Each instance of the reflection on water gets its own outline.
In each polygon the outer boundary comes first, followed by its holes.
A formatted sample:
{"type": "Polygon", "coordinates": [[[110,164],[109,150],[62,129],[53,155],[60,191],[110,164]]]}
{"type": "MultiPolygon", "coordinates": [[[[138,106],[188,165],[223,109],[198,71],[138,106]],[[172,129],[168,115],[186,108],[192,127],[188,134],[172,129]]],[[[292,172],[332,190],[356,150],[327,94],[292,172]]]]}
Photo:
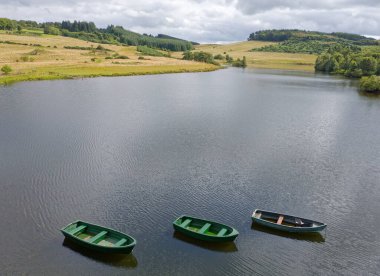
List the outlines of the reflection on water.
{"type": "Polygon", "coordinates": [[[378,93],[373,93],[361,91],[359,91],[359,94],[362,96],[368,97],[368,98],[380,100],[380,94],[378,93]]]}
{"type": "Polygon", "coordinates": [[[238,251],[238,249],[235,244],[234,242],[225,242],[221,243],[213,242],[208,242],[193,238],[185,235],[177,231],[176,230],[173,234],[173,238],[177,239],[190,244],[209,250],[213,251],[226,252],[234,252],[238,251]]]}
{"type": "Polygon", "coordinates": [[[320,243],[324,243],[325,241],[325,236],[321,233],[290,233],[267,227],[260,225],[256,223],[252,222],[251,229],[265,233],[276,235],[281,237],[293,239],[298,240],[302,240],[312,242],[320,243]]]}
{"type": "MultiPolygon", "coordinates": [[[[72,250],[73,250],[81,255],[99,262],[109,265],[126,268],[136,268],[138,264],[137,260],[133,254],[133,252],[130,254],[109,254],[98,252],[84,248],[66,238],[65,238],[62,245],[72,250]]],[[[77,257],[80,258],[80,256],[77,257]]]]}

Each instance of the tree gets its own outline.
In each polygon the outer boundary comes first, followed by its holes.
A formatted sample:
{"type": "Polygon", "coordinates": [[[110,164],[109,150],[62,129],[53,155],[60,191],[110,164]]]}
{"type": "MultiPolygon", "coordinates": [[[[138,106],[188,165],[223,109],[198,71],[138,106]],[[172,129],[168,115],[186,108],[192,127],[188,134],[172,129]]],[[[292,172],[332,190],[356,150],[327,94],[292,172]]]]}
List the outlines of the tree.
{"type": "Polygon", "coordinates": [[[318,71],[324,72],[328,72],[327,64],[331,58],[331,55],[327,53],[322,53],[324,54],[319,55],[316,61],[315,66],[315,70],[318,71]]]}
{"type": "Polygon", "coordinates": [[[243,68],[247,67],[247,63],[246,58],[244,55],[242,61],[242,66],[243,68]]]}
{"type": "Polygon", "coordinates": [[[16,28],[16,25],[14,21],[6,18],[0,18],[0,29],[5,30],[12,30],[16,28]]]}
{"type": "Polygon", "coordinates": [[[380,92],[380,77],[378,76],[373,76],[375,75],[368,77],[363,77],[360,81],[360,90],[363,91],[372,93],[376,93],[380,92]]]}
{"type": "Polygon", "coordinates": [[[246,58],[245,55],[242,59],[238,58],[233,63],[232,61],[232,66],[235,67],[240,67],[245,68],[247,65],[246,58]]]}
{"type": "Polygon", "coordinates": [[[2,72],[6,75],[10,73],[11,71],[12,73],[12,68],[8,65],[4,65],[1,69],[2,72]]]}
{"type": "Polygon", "coordinates": [[[362,69],[363,73],[363,75],[371,75],[376,74],[377,68],[377,62],[375,58],[371,57],[365,57],[360,60],[359,65],[360,69],[362,69]]]}
{"type": "Polygon", "coordinates": [[[227,54],[226,57],[226,62],[228,63],[232,63],[233,62],[233,58],[231,57],[227,54]]]}
{"type": "Polygon", "coordinates": [[[214,59],[219,60],[223,60],[224,59],[223,55],[219,54],[218,54],[214,56],[214,59]]]}

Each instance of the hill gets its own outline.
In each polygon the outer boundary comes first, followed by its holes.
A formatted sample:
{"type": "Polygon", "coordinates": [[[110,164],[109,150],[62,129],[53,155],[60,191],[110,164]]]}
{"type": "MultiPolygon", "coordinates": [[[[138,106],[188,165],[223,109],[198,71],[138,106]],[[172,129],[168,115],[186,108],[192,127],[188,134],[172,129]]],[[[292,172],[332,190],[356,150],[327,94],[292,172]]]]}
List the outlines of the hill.
{"type": "Polygon", "coordinates": [[[248,38],[249,41],[266,41],[277,42],[277,44],[262,47],[254,50],[254,51],[273,52],[296,53],[321,54],[333,45],[339,45],[350,48],[355,51],[360,49],[361,46],[376,46],[380,43],[375,39],[359,35],[339,32],[327,33],[311,31],[293,30],[264,30],[262,31],[258,31],[250,34],[248,38]]]}
{"type": "Polygon", "coordinates": [[[26,33],[31,34],[33,30],[36,36],[40,35],[41,33],[53,35],[58,35],[76,38],[92,42],[106,44],[111,44],[127,46],[136,46],[140,45],[172,51],[182,51],[191,50],[194,44],[188,41],[161,34],[155,37],[155,36],[144,34],[139,34],[125,29],[121,26],[110,25],[105,28],[97,28],[93,22],[79,21],[46,22],[42,23],[38,23],[34,21],[26,21],[22,20],[18,21],[5,18],[0,18],[0,29],[8,32],[21,35],[26,33]]]}

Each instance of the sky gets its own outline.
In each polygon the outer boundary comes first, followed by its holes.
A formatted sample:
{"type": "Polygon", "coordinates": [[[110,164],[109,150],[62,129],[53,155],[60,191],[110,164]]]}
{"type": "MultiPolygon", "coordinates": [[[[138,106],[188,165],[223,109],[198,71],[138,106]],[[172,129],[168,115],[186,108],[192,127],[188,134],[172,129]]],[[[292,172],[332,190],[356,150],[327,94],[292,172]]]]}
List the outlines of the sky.
{"type": "Polygon", "coordinates": [[[92,21],[99,27],[105,27],[110,24],[122,26],[126,29],[140,33],[144,33],[156,35],[160,33],[203,43],[219,43],[246,40],[250,33],[265,29],[298,29],[331,32],[350,32],[380,38],[380,0],[162,0],[158,1],[150,0],[30,0],[0,0],[0,16],[18,20],[34,20],[40,22],[69,20],[92,21]]]}

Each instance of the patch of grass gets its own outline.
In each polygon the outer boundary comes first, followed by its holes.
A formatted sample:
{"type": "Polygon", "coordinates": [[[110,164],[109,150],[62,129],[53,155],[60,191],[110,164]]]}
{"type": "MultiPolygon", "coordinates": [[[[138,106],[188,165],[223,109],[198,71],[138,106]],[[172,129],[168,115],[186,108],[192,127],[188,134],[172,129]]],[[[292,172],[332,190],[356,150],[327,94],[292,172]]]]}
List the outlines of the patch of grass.
{"type": "Polygon", "coordinates": [[[164,51],[154,49],[147,46],[137,46],[137,51],[142,53],[144,55],[151,56],[168,57],[170,56],[168,54],[163,52],[164,51]]]}
{"type": "Polygon", "coordinates": [[[29,55],[40,55],[46,53],[46,52],[47,51],[42,48],[37,48],[32,51],[27,54],[29,55]]]}
{"type": "Polygon", "coordinates": [[[27,55],[23,56],[21,56],[20,59],[21,61],[26,62],[32,62],[36,59],[33,57],[31,57],[27,55]]]}

